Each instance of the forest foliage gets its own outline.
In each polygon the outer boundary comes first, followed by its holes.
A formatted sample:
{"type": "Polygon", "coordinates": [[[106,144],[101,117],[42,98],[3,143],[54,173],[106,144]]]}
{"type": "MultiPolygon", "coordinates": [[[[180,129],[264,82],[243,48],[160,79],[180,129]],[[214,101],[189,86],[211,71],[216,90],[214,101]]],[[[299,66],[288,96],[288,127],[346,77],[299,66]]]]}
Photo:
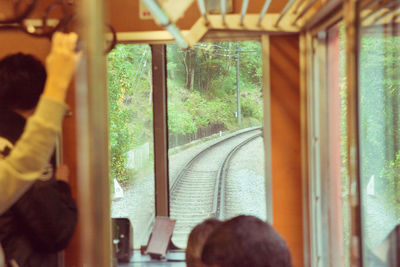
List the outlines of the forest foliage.
{"type": "MultiPolygon", "coordinates": [[[[223,124],[226,131],[250,126],[261,125],[263,114],[261,92],[262,82],[261,51],[259,42],[218,42],[216,43],[198,43],[192,49],[182,50],[175,45],[167,45],[168,126],[169,134],[193,134],[201,127],[205,127],[215,124],[223,124]],[[238,125],[235,113],[237,109],[237,79],[236,72],[238,68],[240,75],[240,92],[242,125],[238,125]]],[[[131,150],[145,143],[153,143],[152,85],[151,54],[150,46],[144,45],[129,45],[119,44],[114,50],[110,52],[107,58],[107,65],[109,108],[110,151],[111,155],[110,177],[122,181],[129,180],[132,175],[127,167],[128,160],[127,153],[131,150]]]]}
{"type": "MultiPolygon", "coordinates": [[[[377,194],[386,204],[386,209],[400,220],[400,111],[400,38],[392,36],[370,36],[366,35],[361,40],[360,69],[360,95],[359,100],[360,124],[361,172],[364,191],[371,177],[375,177],[375,185],[377,194]]],[[[368,195],[365,190],[364,195],[368,195]]]]}

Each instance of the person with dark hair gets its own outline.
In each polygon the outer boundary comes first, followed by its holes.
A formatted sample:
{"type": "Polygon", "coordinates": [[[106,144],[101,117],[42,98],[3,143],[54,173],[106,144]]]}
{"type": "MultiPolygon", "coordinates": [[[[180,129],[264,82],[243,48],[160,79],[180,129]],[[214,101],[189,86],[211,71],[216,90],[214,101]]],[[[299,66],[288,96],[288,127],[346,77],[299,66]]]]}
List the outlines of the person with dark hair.
{"type": "Polygon", "coordinates": [[[214,230],[222,224],[222,222],[216,219],[211,218],[204,221],[193,228],[189,236],[186,251],[186,263],[188,267],[202,267],[201,258],[202,251],[205,243],[207,239],[214,230]]]}
{"type": "Polygon", "coordinates": [[[22,53],[17,53],[6,57],[0,61],[0,109],[16,110],[18,112],[33,111],[37,104],[40,96],[43,92],[46,79],[46,72],[45,68],[41,62],[31,55],[26,55],[22,53]]]}
{"type": "Polygon", "coordinates": [[[27,121],[25,130],[21,137],[16,143],[11,152],[7,152],[10,142],[4,142],[0,145],[0,149],[10,155],[0,157],[0,214],[7,210],[32,184],[40,175],[47,164],[53,151],[57,134],[61,131],[61,123],[67,108],[64,103],[69,83],[74,72],[76,64],[81,56],[74,52],[77,36],[75,33],[66,34],[58,33],[54,33],[51,51],[46,60],[47,78],[42,95],[37,105],[35,112],[27,121]]]}
{"type": "Polygon", "coordinates": [[[225,222],[212,233],[204,245],[201,258],[203,263],[210,266],[227,267],[292,267],[291,259],[289,250],[286,243],[282,237],[275,231],[271,225],[255,217],[241,215],[225,222]]]}
{"type": "Polygon", "coordinates": [[[77,38],[76,34],[65,35],[57,32],[53,38],[52,49],[46,61],[47,65],[47,76],[46,70],[41,62],[32,56],[19,53],[5,57],[0,62],[0,164],[0,185],[4,184],[10,186],[3,189],[11,197],[4,202],[8,206],[15,202],[9,209],[7,206],[0,207],[6,210],[0,217],[0,241],[3,248],[7,264],[12,264],[20,266],[57,266],[57,252],[65,248],[72,236],[77,222],[77,208],[70,191],[69,185],[63,179],[55,179],[55,164],[54,155],[49,164],[49,159],[54,150],[55,139],[61,128],[61,122],[66,110],[64,102],[67,89],[79,57],[74,51],[77,38]],[[5,174],[12,174],[8,177],[4,177],[5,174]],[[33,167],[33,163],[40,166],[33,167]]]}

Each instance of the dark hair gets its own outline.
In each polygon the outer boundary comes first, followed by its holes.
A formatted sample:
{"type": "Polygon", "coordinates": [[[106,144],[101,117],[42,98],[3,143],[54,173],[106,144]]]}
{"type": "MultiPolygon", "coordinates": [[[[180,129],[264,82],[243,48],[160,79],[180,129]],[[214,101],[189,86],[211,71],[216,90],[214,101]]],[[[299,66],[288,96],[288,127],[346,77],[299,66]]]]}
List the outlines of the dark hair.
{"type": "Polygon", "coordinates": [[[0,61],[0,108],[15,109],[28,110],[33,108],[36,106],[40,96],[43,91],[46,78],[46,72],[45,68],[41,62],[33,56],[20,53],[10,55],[4,58],[0,61]]]}
{"type": "Polygon", "coordinates": [[[204,244],[209,236],[216,228],[222,224],[222,222],[216,219],[211,218],[204,221],[193,228],[189,236],[186,251],[186,263],[188,267],[192,267],[197,266],[197,264],[201,262],[201,255],[204,244]]]}
{"type": "Polygon", "coordinates": [[[217,265],[220,267],[237,267],[241,266],[264,267],[291,267],[290,253],[285,241],[269,224],[255,217],[241,215],[225,222],[217,229],[213,233],[208,239],[203,247],[202,256],[203,263],[210,265],[217,265]]]}

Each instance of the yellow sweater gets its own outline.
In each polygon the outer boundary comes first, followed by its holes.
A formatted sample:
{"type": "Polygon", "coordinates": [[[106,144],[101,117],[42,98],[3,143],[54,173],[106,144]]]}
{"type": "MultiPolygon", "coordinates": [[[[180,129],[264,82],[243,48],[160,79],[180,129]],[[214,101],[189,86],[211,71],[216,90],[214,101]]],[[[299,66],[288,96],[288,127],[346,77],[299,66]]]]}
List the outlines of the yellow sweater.
{"type": "Polygon", "coordinates": [[[62,104],[45,97],[41,97],[35,112],[27,121],[24,132],[21,137],[17,142],[11,152],[7,157],[0,161],[0,214],[7,210],[29,187],[34,180],[38,178],[49,161],[50,157],[53,152],[57,134],[61,131],[61,123],[66,110],[66,105],[62,104]]]}

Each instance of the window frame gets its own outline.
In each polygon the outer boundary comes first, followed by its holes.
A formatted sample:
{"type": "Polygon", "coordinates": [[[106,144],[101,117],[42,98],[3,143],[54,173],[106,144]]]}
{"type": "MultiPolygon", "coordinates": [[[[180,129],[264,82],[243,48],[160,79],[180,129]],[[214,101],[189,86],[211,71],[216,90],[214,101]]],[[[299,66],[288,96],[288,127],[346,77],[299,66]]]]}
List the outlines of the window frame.
{"type": "MultiPolygon", "coordinates": [[[[168,160],[168,140],[167,91],[167,83],[166,44],[150,44],[152,51],[153,89],[153,118],[154,140],[154,155],[155,177],[155,215],[169,217],[170,213],[170,207],[169,196],[170,190],[168,160]],[[163,116],[155,115],[157,114],[163,114],[163,116]]],[[[258,34],[257,37],[244,38],[246,41],[253,40],[261,43],[263,83],[262,89],[264,110],[264,121],[263,138],[265,158],[265,173],[267,221],[272,224],[273,222],[272,168],[271,159],[271,135],[270,94],[269,61],[270,57],[269,52],[269,36],[265,34],[258,34]]],[[[242,34],[238,33],[238,37],[232,35],[220,36],[207,38],[201,41],[243,41],[242,34]]]]}
{"type": "MultiPolygon", "coordinates": [[[[314,53],[313,48],[313,39],[318,37],[319,33],[323,32],[327,32],[330,26],[341,20],[345,23],[346,49],[345,47],[346,59],[347,97],[348,104],[347,123],[347,136],[348,140],[347,151],[349,159],[348,166],[350,180],[348,186],[347,190],[350,194],[350,206],[351,230],[350,248],[351,266],[364,266],[362,245],[363,241],[362,227],[361,192],[360,188],[361,184],[360,169],[359,120],[358,100],[359,81],[359,60],[358,62],[360,41],[359,36],[361,8],[377,1],[364,0],[357,1],[349,0],[332,0],[327,3],[309,20],[304,29],[303,40],[303,72],[308,74],[303,84],[305,95],[310,94],[310,91],[316,90],[313,84],[313,75],[316,68],[312,59],[314,53]]],[[[308,158],[304,160],[310,164],[304,164],[308,169],[303,171],[306,175],[306,182],[309,186],[309,196],[304,194],[307,202],[308,200],[308,216],[311,226],[314,220],[318,220],[313,213],[314,201],[311,196],[314,192],[312,187],[313,179],[312,168],[318,168],[321,166],[316,166],[310,154],[312,129],[303,129],[303,142],[308,152],[308,158]]],[[[309,227],[310,239],[308,244],[311,266],[316,266],[313,257],[313,241],[322,237],[314,237],[313,229],[309,227]]],[[[303,101],[303,112],[305,113],[314,108],[310,104],[304,96],[303,101]]],[[[309,116],[305,120],[311,128],[319,126],[314,124],[309,116]]],[[[318,68],[326,71],[326,62],[320,62],[322,68],[318,68]]],[[[331,258],[330,263],[334,267],[334,262],[331,258]]],[[[379,4],[378,9],[383,7],[384,4],[379,4]]],[[[323,83],[320,89],[325,90],[323,83]]],[[[321,161],[325,160],[322,155],[321,161]]],[[[324,80],[327,75],[323,75],[324,80]]],[[[333,232],[330,228],[328,232],[333,232]]],[[[372,25],[371,30],[375,29],[372,25]]]]}
{"type": "MultiPolygon", "coordinates": [[[[358,89],[357,85],[358,77],[356,73],[357,65],[353,65],[357,57],[357,45],[358,37],[354,34],[358,26],[356,19],[357,15],[355,7],[356,0],[333,0],[324,2],[321,7],[312,17],[308,19],[303,29],[302,37],[303,41],[302,66],[302,72],[306,76],[302,84],[304,95],[302,102],[303,123],[308,127],[303,127],[302,140],[304,148],[303,169],[305,184],[309,187],[305,187],[304,200],[307,204],[305,210],[307,214],[309,239],[305,247],[309,250],[304,252],[308,259],[307,266],[318,266],[318,259],[314,258],[316,242],[329,251],[329,255],[325,255],[325,261],[323,266],[341,266],[335,257],[340,251],[343,242],[333,235],[333,223],[329,209],[330,194],[329,180],[324,178],[329,178],[329,144],[323,145],[320,150],[322,154],[317,163],[312,162],[311,152],[312,128],[320,125],[314,125],[307,114],[312,107],[308,95],[311,91],[321,90],[326,99],[321,100],[328,104],[328,74],[327,35],[329,28],[342,21],[346,27],[345,37],[346,41],[346,74],[350,79],[347,89],[348,100],[347,125],[347,137],[349,141],[347,147],[347,152],[349,159],[348,166],[350,170],[350,182],[346,190],[351,193],[349,199],[351,232],[349,253],[351,266],[363,266],[361,246],[362,239],[361,228],[360,190],[359,185],[360,179],[358,169],[358,148],[356,136],[358,136],[357,122],[358,118],[357,107],[357,100],[354,96],[358,89]],[[315,179],[320,179],[322,194],[328,196],[322,205],[325,216],[318,217],[313,211],[315,199],[311,197],[314,193],[311,185],[316,183],[315,179]],[[328,235],[320,236],[313,231],[312,225],[324,222],[328,219],[327,231],[328,235]],[[318,177],[312,175],[312,168],[320,168],[325,175],[318,177]],[[319,76],[319,82],[314,81],[316,68],[323,74],[319,76]],[[313,61],[315,55],[320,59],[313,61]]],[[[325,141],[329,140],[328,116],[324,116],[326,120],[320,138],[325,141]]],[[[328,109],[324,109],[322,113],[330,111],[328,109]]],[[[343,246],[343,253],[347,249],[343,246]]]]}

